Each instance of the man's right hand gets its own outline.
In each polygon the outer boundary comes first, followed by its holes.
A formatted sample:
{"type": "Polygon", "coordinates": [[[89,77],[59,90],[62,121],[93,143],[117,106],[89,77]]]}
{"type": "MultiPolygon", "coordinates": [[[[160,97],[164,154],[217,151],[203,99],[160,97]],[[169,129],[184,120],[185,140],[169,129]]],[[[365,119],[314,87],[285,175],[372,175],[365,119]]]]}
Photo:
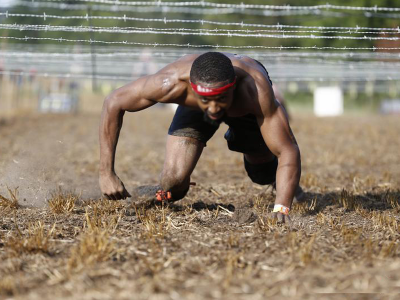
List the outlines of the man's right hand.
{"type": "Polygon", "coordinates": [[[111,174],[103,175],[105,174],[100,174],[99,182],[101,191],[102,193],[107,199],[112,200],[118,200],[125,199],[132,196],[129,193],[125,188],[123,183],[122,182],[116,174],[111,174]]]}

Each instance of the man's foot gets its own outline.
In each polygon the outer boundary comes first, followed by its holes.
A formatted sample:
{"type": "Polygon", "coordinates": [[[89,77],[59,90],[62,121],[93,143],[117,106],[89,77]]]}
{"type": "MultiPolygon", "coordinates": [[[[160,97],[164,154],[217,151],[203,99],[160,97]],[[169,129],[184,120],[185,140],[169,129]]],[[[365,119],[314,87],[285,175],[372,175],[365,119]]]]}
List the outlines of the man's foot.
{"type": "Polygon", "coordinates": [[[172,196],[170,191],[165,191],[160,189],[160,190],[157,191],[156,196],[156,200],[162,202],[167,202],[172,200],[172,196]]]}
{"type": "Polygon", "coordinates": [[[172,197],[171,192],[167,192],[163,191],[160,185],[147,185],[143,186],[140,186],[135,189],[132,196],[133,200],[135,204],[144,205],[149,205],[157,203],[168,202],[172,202],[172,197]]]}
{"type": "MultiPolygon", "coordinates": [[[[160,185],[145,185],[137,187],[133,192],[132,196],[134,203],[138,205],[151,205],[159,203],[171,203],[179,200],[183,198],[187,191],[185,193],[182,197],[178,198],[172,198],[172,193],[169,191],[164,191],[160,185]]],[[[194,182],[190,182],[189,186],[194,186],[197,184],[194,182]]]]}

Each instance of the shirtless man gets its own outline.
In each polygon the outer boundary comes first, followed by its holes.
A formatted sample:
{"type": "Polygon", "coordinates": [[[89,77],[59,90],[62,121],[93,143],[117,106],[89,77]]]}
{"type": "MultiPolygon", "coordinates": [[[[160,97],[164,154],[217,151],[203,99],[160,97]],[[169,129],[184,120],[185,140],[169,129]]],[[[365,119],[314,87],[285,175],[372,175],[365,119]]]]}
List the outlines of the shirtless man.
{"type": "Polygon", "coordinates": [[[114,170],[115,153],[124,113],[140,111],[158,103],[175,103],[179,105],[169,130],[166,147],[166,155],[161,177],[160,190],[154,197],[161,201],[174,201],[184,198],[190,186],[190,177],[207,142],[215,132],[222,121],[230,126],[225,135],[230,150],[244,153],[244,166],[252,181],[261,185],[276,184],[276,197],[273,215],[283,222],[291,221],[288,214],[295,196],[299,197],[303,194],[299,184],[301,172],[300,150],[289,125],[286,112],[275,98],[272,87],[272,83],[264,66],[257,61],[249,57],[217,52],[208,52],[201,55],[188,55],[168,65],[155,74],[143,77],[114,91],[105,100],[100,123],[100,176],[99,180],[101,191],[106,198],[116,200],[131,197],[114,170]]]}

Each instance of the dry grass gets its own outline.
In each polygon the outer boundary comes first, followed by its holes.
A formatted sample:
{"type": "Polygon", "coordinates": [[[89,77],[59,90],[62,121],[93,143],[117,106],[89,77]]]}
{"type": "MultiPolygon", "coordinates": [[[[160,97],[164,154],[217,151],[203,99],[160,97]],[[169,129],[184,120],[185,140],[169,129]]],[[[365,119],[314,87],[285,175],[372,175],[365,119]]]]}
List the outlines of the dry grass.
{"type": "Polygon", "coordinates": [[[87,208],[85,216],[86,218],[86,222],[84,226],[84,231],[78,240],[78,244],[71,248],[67,267],[69,271],[80,271],[97,263],[109,260],[116,252],[115,243],[111,240],[111,235],[115,230],[118,225],[119,219],[117,216],[107,218],[103,218],[99,213],[96,205],[92,215],[87,208]]]}
{"type": "Polygon", "coordinates": [[[70,259],[68,261],[68,270],[80,271],[94,264],[99,262],[103,262],[109,260],[115,252],[115,244],[111,240],[109,232],[103,229],[104,230],[97,230],[94,232],[86,232],[80,237],[77,245],[71,249],[70,255],[70,259]]]}
{"type": "Polygon", "coordinates": [[[8,209],[15,210],[19,208],[20,207],[18,201],[18,188],[14,189],[16,190],[11,190],[11,189],[7,187],[8,192],[9,194],[9,198],[3,197],[5,196],[0,195],[0,208],[4,209],[8,209]]]}
{"type": "Polygon", "coordinates": [[[310,203],[308,202],[306,202],[294,203],[292,207],[292,212],[294,213],[298,213],[302,215],[308,215],[315,214],[317,211],[317,200],[316,198],[312,198],[310,203]]]}
{"type": "Polygon", "coordinates": [[[272,210],[269,209],[269,205],[273,204],[274,202],[273,196],[271,194],[267,194],[264,193],[257,195],[254,198],[253,205],[257,213],[261,215],[264,215],[272,211],[272,210]]]}
{"type": "Polygon", "coordinates": [[[135,207],[136,215],[138,219],[141,223],[144,229],[143,235],[145,238],[152,239],[159,237],[163,237],[171,226],[171,219],[167,220],[166,215],[166,209],[163,205],[160,209],[156,208],[154,209],[148,210],[143,207],[139,208],[135,207]]]}
{"type": "Polygon", "coordinates": [[[378,211],[373,211],[370,213],[370,217],[375,227],[376,225],[377,229],[383,229],[388,230],[394,235],[396,235],[400,233],[400,225],[398,220],[393,216],[386,213],[376,212],[378,211]]]}
{"type": "Polygon", "coordinates": [[[358,243],[361,237],[362,231],[360,228],[352,228],[347,226],[343,224],[342,223],[339,227],[339,231],[342,238],[344,242],[348,244],[351,243],[358,243]]]}
{"type": "Polygon", "coordinates": [[[0,279],[0,297],[1,295],[6,296],[12,296],[16,294],[17,290],[17,285],[13,276],[6,276],[0,279]]]}
{"type": "Polygon", "coordinates": [[[392,209],[393,208],[397,213],[400,211],[400,191],[392,191],[388,190],[383,197],[386,203],[388,203],[392,209]]]}
{"type": "Polygon", "coordinates": [[[58,214],[68,213],[72,212],[78,199],[80,197],[72,193],[64,192],[60,189],[55,193],[53,193],[51,197],[48,201],[48,204],[50,209],[53,213],[58,214]]]}
{"type": "Polygon", "coordinates": [[[11,236],[6,240],[5,245],[6,249],[14,256],[18,256],[25,253],[39,253],[50,254],[50,239],[52,235],[55,228],[55,223],[50,230],[45,230],[45,224],[41,221],[37,222],[28,224],[28,229],[23,233],[15,223],[15,229],[11,236]]]}
{"type": "Polygon", "coordinates": [[[120,214],[125,213],[126,207],[119,201],[110,200],[104,199],[99,199],[97,200],[91,200],[87,202],[84,203],[89,210],[93,212],[93,214],[97,215],[100,217],[106,217],[110,215],[120,214]]]}
{"type": "Polygon", "coordinates": [[[265,232],[268,233],[276,231],[278,227],[277,219],[275,218],[269,217],[265,218],[259,217],[258,220],[258,227],[261,232],[265,232]]]}
{"type": "MultiPolygon", "coordinates": [[[[95,192],[87,196],[58,191],[43,208],[9,208],[8,204],[0,207],[0,296],[35,299],[66,298],[94,299],[98,298],[173,299],[217,299],[314,298],[320,298],[320,293],[337,293],[356,298],[362,293],[395,293],[400,279],[400,230],[399,226],[400,172],[394,166],[400,162],[397,153],[400,143],[397,138],[400,125],[397,120],[388,126],[370,119],[361,124],[351,119],[299,119],[295,131],[302,150],[303,179],[308,201],[294,205],[291,214],[292,226],[278,224],[270,215],[275,198],[275,191],[250,183],[246,176],[241,155],[227,151],[222,132],[210,141],[193,175],[196,186],[192,186],[186,198],[169,206],[138,207],[127,201],[96,200],[95,192]],[[346,135],[361,137],[352,143],[348,143],[346,135]],[[332,132],[343,138],[332,139],[332,132]]],[[[52,146],[56,137],[48,138],[48,125],[56,131],[56,136],[62,136],[67,151],[61,155],[65,160],[56,166],[67,169],[59,179],[65,183],[70,175],[71,190],[97,190],[97,117],[76,116],[77,120],[62,116],[52,119],[35,119],[37,131],[23,135],[10,133],[23,132],[32,127],[27,118],[25,127],[10,128],[8,139],[12,139],[16,149],[25,147],[29,134],[38,140],[38,149],[52,146]],[[53,126],[61,118],[65,123],[53,126]]],[[[128,188],[156,182],[162,165],[165,133],[160,127],[167,129],[170,120],[163,111],[127,118],[120,140],[117,164],[119,174],[128,188]],[[135,140],[130,136],[135,131],[135,140]]],[[[58,170],[46,178],[57,178],[58,170]]],[[[20,186],[20,196],[23,200],[24,186],[20,186]]]]}
{"type": "Polygon", "coordinates": [[[392,241],[387,241],[383,243],[379,256],[382,258],[394,258],[398,257],[399,253],[399,246],[398,242],[392,241]]]}
{"type": "Polygon", "coordinates": [[[356,210],[356,209],[360,207],[360,203],[357,201],[357,197],[353,194],[350,192],[343,189],[340,195],[340,197],[338,197],[338,201],[339,205],[343,207],[345,210],[350,211],[356,210]]]}
{"type": "Polygon", "coordinates": [[[228,289],[232,284],[232,282],[240,271],[240,269],[244,269],[247,265],[245,260],[242,254],[235,252],[231,251],[227,253],[226,257],[223,258],[222,264],[225,268],[225,272],[224,277],[222,281],[222,286],[226,289],[228,289]]]}

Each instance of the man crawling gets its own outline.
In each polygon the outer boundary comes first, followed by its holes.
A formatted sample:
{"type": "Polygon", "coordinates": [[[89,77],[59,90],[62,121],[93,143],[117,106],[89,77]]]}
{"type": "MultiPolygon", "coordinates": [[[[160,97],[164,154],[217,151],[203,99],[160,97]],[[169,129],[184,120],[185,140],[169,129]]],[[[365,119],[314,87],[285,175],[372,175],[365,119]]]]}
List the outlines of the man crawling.
{"type": "Polygon", "coordinates": [[[225,122],[229,127],[225,135],[229,150],[243,153],[244,167],[252,181],[261,185],[276,185],[276,198],[273,212],[280,222],[290,221],[289,213],[294,197],[301,198],[303,193],[299,185],[301,170],[300,151],[288,122],[287,114],[275,97],[267,70],[261,63],[249,57],[219,52],[208,52],[203,54],[187,55],[168,65],[155,74],[143,77],[112,92],[105,100],[101,117],[100,132],[100,176],[99,180],[101,191],[106,198],[116,200],[131,197],[114,170],[115,153],[125,111],[134,112],[145,109],[157,103],[175,103],[179,105],[169,129],[166,147],[166,155],[159,188],[153,194],[155,201],[174,201],[182,199],[189,190],[191,175],[207,142],[217,130],[221,122],[225,122]]]}

